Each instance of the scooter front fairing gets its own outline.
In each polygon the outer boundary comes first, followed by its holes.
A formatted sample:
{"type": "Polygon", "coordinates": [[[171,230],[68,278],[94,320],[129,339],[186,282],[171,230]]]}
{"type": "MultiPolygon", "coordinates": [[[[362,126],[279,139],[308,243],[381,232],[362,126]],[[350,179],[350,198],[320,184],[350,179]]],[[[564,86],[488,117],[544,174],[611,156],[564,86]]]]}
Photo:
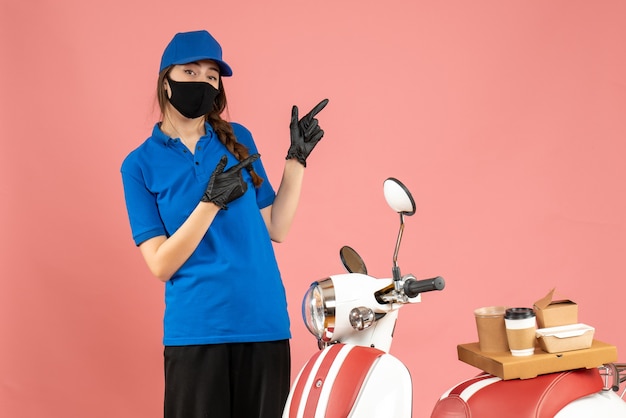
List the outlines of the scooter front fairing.
{"type": "Polygon", "coordinates": [[[297,377],[293,385],[282,418],[335,418],[358,417],[368,418],[381,417],[410,417],[412,412],[412,385],[409,370],[396,358],[378,349],[349,344],[333,344],[320,351],[309,360],[297,377]]]}

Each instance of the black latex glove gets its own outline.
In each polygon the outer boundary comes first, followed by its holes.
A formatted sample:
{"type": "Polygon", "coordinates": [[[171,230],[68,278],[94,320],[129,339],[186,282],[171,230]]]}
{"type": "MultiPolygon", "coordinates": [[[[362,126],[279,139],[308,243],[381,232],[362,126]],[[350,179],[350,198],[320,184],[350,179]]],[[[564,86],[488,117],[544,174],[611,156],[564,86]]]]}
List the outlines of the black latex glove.
{"type": "Polygon", "coordinates": [[[325,98],[307,114],[298,121],[298,107],[294,105],[292,109],[292,113],[290,127],[291,144],[286,159],[296,158],[302,164],[306,167],[306,160],[313,149],[321,139],[324,134],[323,130],[319,127],[318,121],[315,117],[327,104],[329,100],[325,98]]]}
{"type": "Polygon", "coordinates": [[[246,168],[259,158],[259,154],[254,154],[225,171],[223,171],[228,161],[226,154],[221,158],[210,178],[205,192],[201,199],[204,202],[211,202],[223,209],[227,209],[227,204],[240,197],[247,191],[247,185],[242,176],[241,169],[246,168]]]}

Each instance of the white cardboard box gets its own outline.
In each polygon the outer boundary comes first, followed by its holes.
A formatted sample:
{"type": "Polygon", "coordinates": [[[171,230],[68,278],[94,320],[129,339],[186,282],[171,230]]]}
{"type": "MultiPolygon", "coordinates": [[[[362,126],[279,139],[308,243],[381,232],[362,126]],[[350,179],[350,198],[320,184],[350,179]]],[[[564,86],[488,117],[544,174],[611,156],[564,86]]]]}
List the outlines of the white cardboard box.
{"type": "Polygon", "coordinates": [[[549,353],[557,353],[585,349],[591,347],[595,330],[594,328],[585,324],[575,324],[555,327],[538,329],[536,333],[540,345],[543,350],[549,353]]]}

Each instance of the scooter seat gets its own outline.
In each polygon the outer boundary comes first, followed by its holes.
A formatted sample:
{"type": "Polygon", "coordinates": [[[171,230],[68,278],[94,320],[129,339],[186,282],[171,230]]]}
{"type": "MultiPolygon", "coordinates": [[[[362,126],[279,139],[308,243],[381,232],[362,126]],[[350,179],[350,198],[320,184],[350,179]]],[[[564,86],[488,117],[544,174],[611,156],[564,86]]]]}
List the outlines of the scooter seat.
{"type": "Polygon", "coordinates": [[[603,382],[597,368],[581,369],[543,375],[530,379],[524,379],[504,380],[486,373],[458,384],[443,395],[437,403],[430,418],[458,418],[469,417],[492,418],[552,418],[565,406],[576,399],[599,392],[603,387],[603,382]]]}

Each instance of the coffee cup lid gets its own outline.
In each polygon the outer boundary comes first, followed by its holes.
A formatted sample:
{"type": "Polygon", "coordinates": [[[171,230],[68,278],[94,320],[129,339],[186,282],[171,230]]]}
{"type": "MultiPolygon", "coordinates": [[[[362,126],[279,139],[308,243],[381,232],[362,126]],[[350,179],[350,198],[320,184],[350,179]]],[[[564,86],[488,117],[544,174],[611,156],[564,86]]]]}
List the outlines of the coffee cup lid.
{"type": "Polygon", "coordinates": [[[504,306],[490,306],[486,307],[476,308],[474,311],[475,316],[480,317],[503,317],[504,314],[507,308],[504,306]]]}
{"type": "Polygon", "coordinates": [[[536,316],[532,308],[526,308],[522,307],[520,308],[510,308],[506,310],[505,315],[505,319],[524,319],[536,316]]]}

